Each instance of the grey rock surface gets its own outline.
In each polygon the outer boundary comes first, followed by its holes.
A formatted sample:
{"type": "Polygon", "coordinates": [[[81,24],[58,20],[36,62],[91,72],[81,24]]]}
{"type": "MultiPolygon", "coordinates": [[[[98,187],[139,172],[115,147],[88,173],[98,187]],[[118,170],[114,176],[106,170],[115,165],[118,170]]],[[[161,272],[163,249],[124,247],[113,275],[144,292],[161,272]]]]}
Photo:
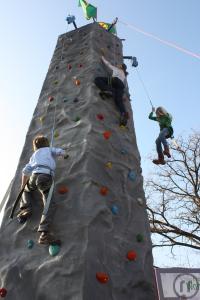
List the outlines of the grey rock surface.
{"type": "Polygon", "coordinates": [[[8,289],[6,300],[154,300],[152,253],[149,224],[145,208],[145,198],[143,188],[143,181],[139,154],[136,141],[131,105],[129,101],[125,102],[130,117],[127,128],[119,128],[119,113],[116,108],[113,99],[103,100],[99,97],[99,91],[93,82],[96,76],[106,76],[106,70],[101,61],[101,47],[106,50],[105,57],[113,63],[122,63],[122,44],[119,38],[107,32],[96,24],[91,24],[60,36],[30,125],[5,211],[0,233],[0,286],[8,289]],[[38,134],[46,134],[50,139],[52,130],[55,108],[56,114],[54,146],[66,147],[69,155],[69,159],[57,161],[54,196],[56,203],[56,210],[52,230],[63,241],[59,254],[53,257],[49,255],[48,248],[37,244],[38,235],[37,228],[42,211],[41,201],[36,193],[33,200],[33,217],[23,225],[19,224],[16,219],[10,221],[9,216],[12,205],[20,188],[21,172],[32,153],[32,139],[38,134]],[[107,273],[109,280],[102,285],[96,278],[98,272],[107,273]],[[131,261],[126,258],[129,251],[135,251],[137,256],[135,260],[131,261]],[[60,186],[68,187],[68,192],[62,195],[57,192],[60,186]],[[101,187],[108,187],[108,195],[103,196],[100,192],[101,187]],[[107,141],[102,134],[106,131],[111,131],[111,137],[107,141]],[[27,240],[34,240],[34,245],[32,249],[27,248],[27,240]],[[97,114],[102,114],[105,119],[99,120],[97,114]],[[138,242],[138,234],[142,235],[143,241],[138,242]],[[75,79],[80,80],[80,85],[75,86],[75,79]],[[117,206],[117,215],[113,210],[113,205],[117,206]],[[53,101],[47,100],[51,96],[55,97],[53,101]],[[133,170],[133,178],[128,177],[133,170]]]}

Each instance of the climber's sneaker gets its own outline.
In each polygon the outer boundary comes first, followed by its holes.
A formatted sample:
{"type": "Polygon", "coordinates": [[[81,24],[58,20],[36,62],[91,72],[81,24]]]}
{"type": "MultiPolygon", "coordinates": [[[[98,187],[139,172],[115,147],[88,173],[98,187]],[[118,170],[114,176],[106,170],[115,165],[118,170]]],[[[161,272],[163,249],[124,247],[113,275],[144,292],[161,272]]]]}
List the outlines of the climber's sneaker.
{"type": "Polygon", "coordinates": [[[128,120],[127,115],[126,113],[122,113],[120,117],[120,126],[126,126],[127,124],[127,118],[128,120]]]}
{"type": "Polygon", "coordinates": [[[24,208],[22,209],[21,209],[17,215],[18,222],[21,224],[24,224],[31,215],[32,213],[30,208],[24,208]]]}
{"type": "Polygon", "coordinates": [[[166,163],[164,159],[164,155],[162,154],[158,156],[158,159],[154,159],[153,162],[153,163],[157,165],[162,164],[160,165],[165,165],[166,163]]]}
{"type": "Polygon", "coordinates": [[[39,244],[48,245],[61,245],[61,241],[58,239],[57,239],[52,235],[48,232],[42,232],[40,235],[39,240],[38,238],[38,242],[39,244]]]}

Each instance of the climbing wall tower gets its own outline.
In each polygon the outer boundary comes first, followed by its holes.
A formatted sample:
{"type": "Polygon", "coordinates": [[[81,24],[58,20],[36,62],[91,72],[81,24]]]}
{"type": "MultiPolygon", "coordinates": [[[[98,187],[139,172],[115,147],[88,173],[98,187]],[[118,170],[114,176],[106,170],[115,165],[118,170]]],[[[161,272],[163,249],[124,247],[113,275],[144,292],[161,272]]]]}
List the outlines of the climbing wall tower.
{"type": "Polygon", "coordinates": [[[105,56],[111,63],[123,63],[122,44],[119,38],[104,30],[97,24],[90,24],[60,36],[26,137],[25,143],[7,203],[0,232],[0,292],[7,292],[6,299],[11,300],[149,300],[155,300],[154,293],[152,262],[152,254],[149,225],[146,212],[139,153],[137,147],[130,102],[126,100],[125,104],[130,116],[127,127],[119,127],[119,114],[112,98],[103,101],[99,96],[99,90],[93,83],[95,76],[106,76],[105,66],[101,62],[101,48],[104,48],[105,56]],[[53,124],[55,124],[54,139],[54,146],[66,148],[69,155],[68,160],[58,160],[55,179],[54,198],[56,202],[56,211],[52,229],[62,242],[61,249],[37,245],[37,228],[42,211],[42,206],[36,193],[33,199],[33,216],[24,224],[19,224],[16,219],[8,220],[12,205],[20,188],[21,172],[32,153],[32,139],[38,134],[44,134],[51,138],[53,124]]]}

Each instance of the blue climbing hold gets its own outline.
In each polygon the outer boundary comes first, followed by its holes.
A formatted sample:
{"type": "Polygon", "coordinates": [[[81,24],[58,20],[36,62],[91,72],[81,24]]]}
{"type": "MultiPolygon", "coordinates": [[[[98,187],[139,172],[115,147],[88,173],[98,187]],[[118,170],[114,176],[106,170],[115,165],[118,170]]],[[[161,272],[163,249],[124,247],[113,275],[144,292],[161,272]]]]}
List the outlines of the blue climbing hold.
{"type": "Polygon", "coordinates": [[[117,205],[113,205],[111,208],[111,210],[114,215],[118,215],[119,213],[119,209],[117,205]]]}
{"type": "Polygon", "coordinates": [[[136,175],[135,171],[131,170],[128,175],[128,178],[133,181],[136,179],[136,175]]]}
{"type": "Polygon", "coordinates": [[[121,154],[125,155],[128,154],[127,150],[125,149],[121,149],[121,154]]]}
{"type": "Polygon", "coordinates": [[[55,256],[59,253],[60,249],[60,246],[56,244],[54,245],[50,245],[49,248],[49,253],[51,256],[55,256]]]}
{"type": "Polygon", "coordinates": [[[27,243],[27,247],[28,249],[32,249],[34,245],[34,244],[33,240],[28,240],[27,243]]]}

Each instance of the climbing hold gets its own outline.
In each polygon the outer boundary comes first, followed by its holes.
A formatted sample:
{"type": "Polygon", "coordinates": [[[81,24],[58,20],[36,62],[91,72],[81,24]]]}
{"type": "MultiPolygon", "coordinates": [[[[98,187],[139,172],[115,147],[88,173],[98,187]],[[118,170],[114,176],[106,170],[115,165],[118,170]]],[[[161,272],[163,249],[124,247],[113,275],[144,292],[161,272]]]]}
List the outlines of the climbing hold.
{"type": "Polygon", "coordinates": [[[126,126],[122,125],[120,125],[120,128],[124,130],[125,128],[126,130],[126,126]]]}
{"type": "Polygon", "coordinates": [[[42,124],[45,118],[44,116],[41,116],[39,119],[39,120],[42,124]]]}
{"type": "Polygon", "coordinates": [[[111,210],[114,215],[118,215],[119,211],[119,209],[117,205],[112,205],[111,210]]]}
{"type": "Polygon", "coordinates": [[[59,136],[59,134],[57,130],[54,134],[54,138],[60,137],[59,136]]]}
{"type": "Polygon", "coordinates": [[[63,101],[65,104],[68,100],[69,99],[65,97],[64,99],[63,97],[63,101]]]}
{"type": "Polygon", "coordinates": [[[108,282],[109,278],[108,274],[101,272],[97,272],[96,275],[96,277],[99,282],[104,284],[108,282]]]}
{"type": "Polygon", "coordinates": [[[28,249],[32,249],[34,245],[34,244],[33,240],[28,240],[27,243],[27,247],[28,249]]]}
{"type": "Polygon", "coordinates": [[[7,290],[4,288],[0,288],[0,295],[2,298],[6,297],[7,293],[7,290]]]}
{"type": "Polygon", "coordinates": [[[58,80],[55,80],[54,83],[56,86],[58,84],[58,80]]]}
{"type": "Polygon", "coordinates": [[[103,135],[105,139],[109,139],[111,135],[111,132],[109,131],[105,131],[103,134],[103,135]]]}
{"type": "Polygon", "coordinates": [[[49,253],[51,256],[55,256],[59,253],[60,249],[60,246],[56,244],[54,245],[50,245],[49,248],[49,253]]]}
{"type": "Polygon", "coordinates": [[[81,68],[84,66],[81,64],[79,64],[78,67],[81,68]]]}
{"type": "Polygon", "coordinates": [[[137,255],[135,251],[131,250],[127,253],[127,259],[131,261],[137,260],[136,259],[137,255]]]}
{"type": "Polygon", "coordinates": [[[80,55],[83,55],[85,53],[82,51],[80,51],[80,55]]]}
{"type": "Polygon", "coordinates": [[[106,47],[109,49],[112,47],[109,45],[106,47]]]}
{"type": "Polygon", "coordinates": [[[137,234],[136,238],[137,242],[143,242],[144,240],[144,238],[142,234],[137,234]]]}
{"type": "Polygon", "coordinates": [[[128,154],[127,150],[125,149],[121,149],[121,154],[125,155],[128,154]]]}
{"type": "Polygon", "coordinates": [[[64,194],[68,192],[69,191],[67,187],[65,186],[60,186],[58,189],[58,193],[60,194],[64,194]]]}
{"type": "Polygon", "coordinates": [[[59,66],[57,66],[56,65],[55,70],[58,70],[59,68],[59,66]]]}
{"type": "Polygon", "coordinates": [[[69,70],[73,69],[72,68],[72,67],[69,63],[67,66],[68,71],[69,70]]]}
{"type": "Polygon", "coordinates": [[[137,201],[140,206],[143,206],[144,202],[145,201],[141,198],[137,198],[137,201]]]}
{"type": "Polygon", "coordinates": [[[76,98],[72,101],[75,103],[79,102],[79,100],[80,99],[76,98]]]}
{"type": "Polygon", "coordinates": [[[78,116],[73,120],[76,122],[80,121],[80,117],[78,116]]]}
{"type": "Polygon", "coordinates": [[[104,117],[103,114],[97,114],[96,116],[98,120],[102,121],[103,119],[104,121],[104,117]]]}
{"type": "Polygon", "coordinates": [[[54,98],[53,96],[49,96],[48,98],[49,102],[51,102],[55,99],[54,98]]]}
{"type": "Polygon", "coordinates": [[[78,86],[80,85],[80,80],[78,79],[75,80],[75,85],[78,86]]]}
{"type": "Polygon", "coordinates": [[[111,169],[112,167],[112,162],[107,162],[106,165],[107,168],[111,169]]]}
{"type": "Polygon", "coordinates": [[[136,179],[136,175],[135,171],[131,170],[128,175],[128,178],[133,181],[136,179]]]}
{"type": "Polygon", "coordinates": [[[106,196],[108,193],[108,188],[106,187],[101,187],[100,192],[100,193],[102,196],[106,196]]]}

